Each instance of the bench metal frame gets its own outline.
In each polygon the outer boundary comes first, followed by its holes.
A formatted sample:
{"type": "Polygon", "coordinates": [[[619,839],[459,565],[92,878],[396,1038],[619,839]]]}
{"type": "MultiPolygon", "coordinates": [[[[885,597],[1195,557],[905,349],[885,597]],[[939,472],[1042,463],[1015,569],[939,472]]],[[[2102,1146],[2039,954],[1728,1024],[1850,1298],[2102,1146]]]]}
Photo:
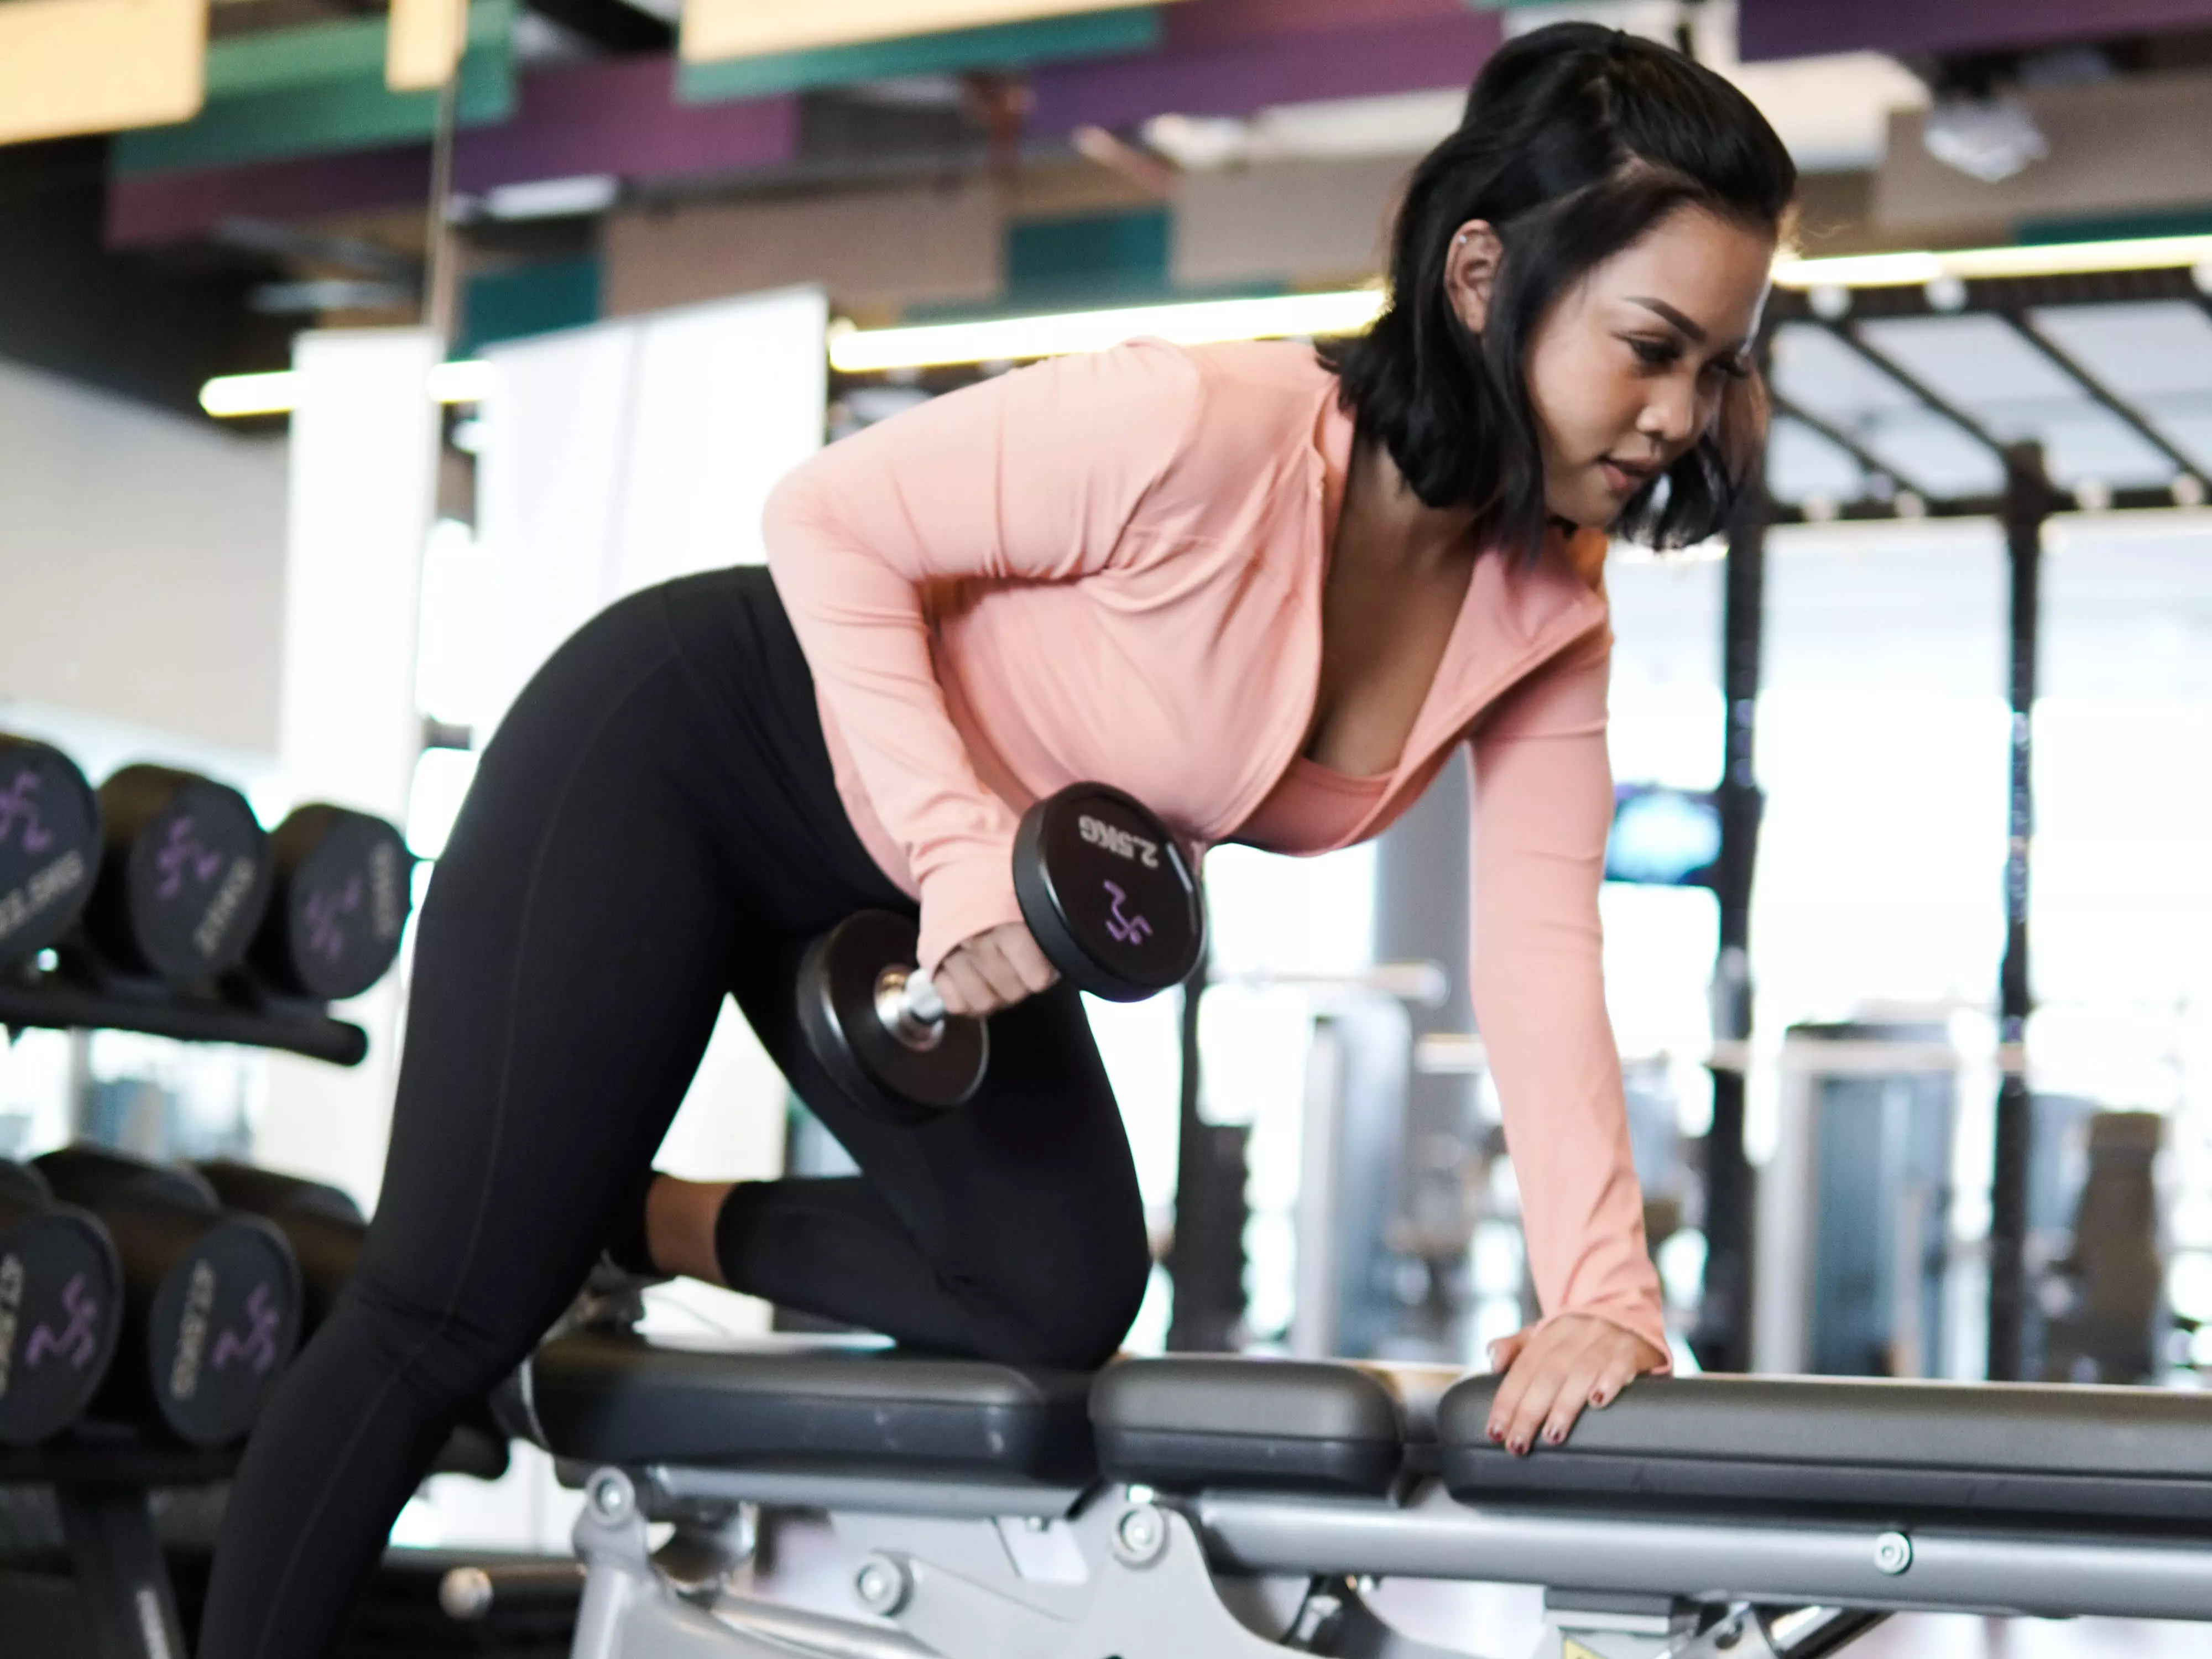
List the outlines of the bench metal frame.
{"type": "Polygon", "coordinates": [[[1101,1485],[1087,1490],[659,1466],[592,1470],[574,1540],[588,1574],[573,1659],[1174,1659],[1194,1654],[1244,1659],[1306,1651],[1360,1659],[1470,1659],[1394,1629],[1362,1593],[1381,1577],[1546,1585],[1547,1617],[1536,1659],[1814,1659],[1842,1648],[1896,1611],[1941,1611],[2039,1617],[2084,1614],[2212,1620],[2212,1547],[2176,1533],[1958,1522],[1910,1526],[1715,1507],[1646,1513],[1466,1505],[1430,1480],[1391,1499],[1244,1492],[1169,1498],[1143,1487],[1101,1485]],[[824,1510],[848,1557],[853,1594],[846,1613],[807,1610],[670,1569],[671,1559],[740,1561],[728,1545],[755,1504],[824,1510]],[[657,1559],[646,1530],[657,1519],[677,1524],[657,1559]]]}

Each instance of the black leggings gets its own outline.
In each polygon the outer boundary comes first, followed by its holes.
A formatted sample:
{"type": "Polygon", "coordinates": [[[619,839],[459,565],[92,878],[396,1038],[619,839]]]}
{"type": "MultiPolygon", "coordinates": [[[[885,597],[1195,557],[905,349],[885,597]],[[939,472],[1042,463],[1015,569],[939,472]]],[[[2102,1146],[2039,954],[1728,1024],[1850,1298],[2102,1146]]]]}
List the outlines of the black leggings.
{"type": "Polygon", "coordinates": [[[382,1192],[357,1275],[334,1314],[283,1376],[249,1443],[224,1522],[201,1636],[200,1659],[304,1659],[324,1653],[456,1413],[514,1369],[569,1300],[646,1174],[729,994],[797,1091],[854,1157],[859,1177],[751,1182],[736,1188],[718,1228],[718,1255],[734,1288],[936,1350],[1083,1366],[1109,1355],[1133,1317],[1149,1269],[1139,1194],[1119,1115],[1076,993],[1063,986],[994,1016],[989,1077],[969,1105],[916,1127],[892,1126],[860,1112],[805,1051],[797,1029],[794,971],[808,938],[859,908],[914,908],[865,852],[836,796],[805,660],[765,570],[734,569],[682,580],[621,601],[577,633],[532,679],[490,742],[421,915],[405,1047],[382,1192]]]}

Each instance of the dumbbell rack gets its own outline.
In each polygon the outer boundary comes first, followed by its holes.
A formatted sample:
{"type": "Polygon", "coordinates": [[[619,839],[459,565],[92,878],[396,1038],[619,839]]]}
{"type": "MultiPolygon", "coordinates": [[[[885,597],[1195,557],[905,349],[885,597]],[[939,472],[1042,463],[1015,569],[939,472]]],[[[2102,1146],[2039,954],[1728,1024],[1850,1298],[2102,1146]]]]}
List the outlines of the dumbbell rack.
{"type": "Polygon", "coordinates": [[[103,975],[94,976],[27,966],[0,974],[0,1028],[114,1029],[191,1041],[223,1042],[283,1050],[349,1067],[359,1063],[368,1052],[368,1034],[359,1026],[332,1018],[321,1004],[253,993],[250,997],[183,992],[150,981],[103,975]]]}

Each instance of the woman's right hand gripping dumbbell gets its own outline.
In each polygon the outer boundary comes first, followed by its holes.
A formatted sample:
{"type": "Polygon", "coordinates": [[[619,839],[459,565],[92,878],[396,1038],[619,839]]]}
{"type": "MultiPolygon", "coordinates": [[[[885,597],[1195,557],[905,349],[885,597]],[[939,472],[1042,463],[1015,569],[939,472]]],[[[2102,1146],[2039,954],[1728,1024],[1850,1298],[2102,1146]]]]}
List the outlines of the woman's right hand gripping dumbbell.
{"type": "Polygon", "coordinates": [[[948,1013],[974,1018],[985,1017],[1050,988],[1060,977],[1024,923],[1018,921],[998,925],[961,941],[941,962],[931,979],[948,1013]]]}

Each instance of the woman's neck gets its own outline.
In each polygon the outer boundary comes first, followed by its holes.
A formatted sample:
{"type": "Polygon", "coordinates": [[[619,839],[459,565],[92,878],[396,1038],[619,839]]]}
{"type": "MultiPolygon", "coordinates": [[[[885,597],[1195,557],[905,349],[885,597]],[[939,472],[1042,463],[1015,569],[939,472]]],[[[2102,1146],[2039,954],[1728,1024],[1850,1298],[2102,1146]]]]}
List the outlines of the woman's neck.
{"type": "Polygon", "coordinates": [[[1466,507],[1433,508],[1423,503],[1405,480],[1382,443],[1363,440],[1352,448],[1337,533],[1337,555],[1352,550],[1360,563],[1408,570],[1425,570],[1474,556],[1475,514],[1466,507]]]}

